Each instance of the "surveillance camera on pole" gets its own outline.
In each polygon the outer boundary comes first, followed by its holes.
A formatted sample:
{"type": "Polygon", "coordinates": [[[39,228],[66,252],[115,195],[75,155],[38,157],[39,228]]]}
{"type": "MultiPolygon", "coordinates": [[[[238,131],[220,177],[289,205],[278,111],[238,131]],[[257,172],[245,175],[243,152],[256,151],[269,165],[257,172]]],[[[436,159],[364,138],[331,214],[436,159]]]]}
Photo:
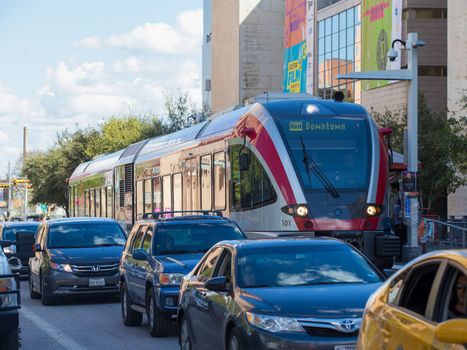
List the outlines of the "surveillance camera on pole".
{"type": "Polygon", "coordinates": [[[398,57],[398,53],[396,49],[392,48],[388,51],[387,55],[388,59],[392,62],[394,62],[398,57]]]}

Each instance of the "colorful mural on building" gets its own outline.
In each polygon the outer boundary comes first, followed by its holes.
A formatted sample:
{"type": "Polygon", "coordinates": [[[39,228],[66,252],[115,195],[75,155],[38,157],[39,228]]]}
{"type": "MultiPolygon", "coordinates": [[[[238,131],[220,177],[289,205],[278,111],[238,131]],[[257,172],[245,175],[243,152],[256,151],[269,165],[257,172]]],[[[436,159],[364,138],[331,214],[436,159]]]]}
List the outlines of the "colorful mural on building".
{"type": "Polygon", "coordinates": [[[293,93],[306,92],[306,86],[307,50],[307,0],[285,0],[286,10],[285,18],[284,57],[284,70],[283,91],[293,93]]]}
{"type": "MultiPolygon", "coordinates": [[[[400,69],[400,58],[393,64],[388,64],[387,53],[391,46],[392,41],[396,39],[400,39],[401,29],[401,16],[402,0],[362,0],[362,71],[373,71],[391,69],[400,69]]],[[[386,85],[389,81],[362,81],[362,90],[365,90],[386,85]]]]}

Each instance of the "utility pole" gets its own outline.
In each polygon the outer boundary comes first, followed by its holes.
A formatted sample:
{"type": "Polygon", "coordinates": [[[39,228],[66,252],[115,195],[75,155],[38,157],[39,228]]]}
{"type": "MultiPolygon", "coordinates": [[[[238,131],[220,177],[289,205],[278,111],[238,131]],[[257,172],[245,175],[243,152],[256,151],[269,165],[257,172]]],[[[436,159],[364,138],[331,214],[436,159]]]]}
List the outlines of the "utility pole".
{"type": "MultiPolygon", "coordinates": [[[[23,129],[23,169],[25,168],[26,164],[28,148],[28,130],[26,126],[23,129]]],[[[23,212],[25,216],[28,214],[28,185],[27,182],[24,188],[25,194],[23,199],[24,201],[24,208],[23,212]]]]}
{"type": "Polygon", "coordinates": [[[9,161],[8,164],[8,171],[7,175],[8,187],[8,218],[11,214],[11,197],[12,193],[11,188],[11,165],[9,161]]]}

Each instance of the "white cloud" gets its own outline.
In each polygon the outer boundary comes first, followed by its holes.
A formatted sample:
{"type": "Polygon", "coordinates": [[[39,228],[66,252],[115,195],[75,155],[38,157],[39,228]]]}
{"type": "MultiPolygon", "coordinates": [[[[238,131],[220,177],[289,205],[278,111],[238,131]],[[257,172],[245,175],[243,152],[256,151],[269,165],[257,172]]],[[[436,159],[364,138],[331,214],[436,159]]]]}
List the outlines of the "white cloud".
{"type": "Polygon", "coordinates": [[[202,42],[203,20],[202,9],[184,12],[178,15],[177,20],[177,26],[172,26],[164,22],[154,23],[146,23],[133,29],[126,33],[113,35],[103,38],[95,36],[88,37],[73,43],[73,47],[77,48],[98,49],[96,48],[110,47],[134,51],[146,51],[171,55],[196,55],[200,53],[202,42]]]}
{"type": "Polygon", "coordinates": [[[196,104],[201,105],[201,70],[202,10],[181,13],[177,18],[176,24],[172,26],[165,23],[148,23],[134,28],[126,33],[105,37],[91,36],[72,44],[77,49],[94,49],[86,54],[88,61],[83,62],[77,56],[62,60],[47,68],[44,84],[35,94],[23,97],[0,85],[0,147],[0,164],[3,170],[9,160],[13,167],[22,150],[22,127],[29,126],[29,150],[46,149],[56,141],[56,134],[67,129],[71,131],[99,123],[107,117],[123,115],[130,112],[135,114],[150,113],[163,116],[164,108],[164,96],[182,90],[188,92],[196,104]],[[122,49],[116,52],[109,56],[108,47],[122,49]]]}

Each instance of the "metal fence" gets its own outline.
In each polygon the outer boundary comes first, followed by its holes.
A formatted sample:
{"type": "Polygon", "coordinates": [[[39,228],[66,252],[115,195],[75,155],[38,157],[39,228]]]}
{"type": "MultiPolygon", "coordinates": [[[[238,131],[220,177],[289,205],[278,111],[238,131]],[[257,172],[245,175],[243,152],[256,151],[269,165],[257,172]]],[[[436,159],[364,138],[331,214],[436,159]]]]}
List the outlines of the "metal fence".
{"type": "Polygon", "coordinates": [[[439,249],[456,249],[467,248],[467,221],[444,221],[427,218],[424,218],[424,233],[421,239],[421,244],[427,251],[439,249]]]}

